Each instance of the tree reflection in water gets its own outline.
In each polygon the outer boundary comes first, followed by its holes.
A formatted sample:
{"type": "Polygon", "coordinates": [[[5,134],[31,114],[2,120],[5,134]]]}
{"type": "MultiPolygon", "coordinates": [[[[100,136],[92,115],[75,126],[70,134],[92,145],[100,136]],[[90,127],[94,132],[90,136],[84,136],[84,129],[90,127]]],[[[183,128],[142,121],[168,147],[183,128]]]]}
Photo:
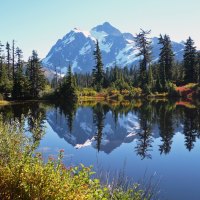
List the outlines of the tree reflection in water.
{"type": "Polygon", "coordinates": [[[151,159],[152,157],[151,153],[153,149],[154,141],[156,138],[160,138],[160,142],[158,145],[159,154],[170,154],[174,136],[178,132],[183,133],[185,140],[185,146],[190,152],[194,147],[196,142],[200,137],[200,107],[196,105],[184,105],[183,102],[159,101],[146,101],[141,102],[127,102],[129,103],[113,102],[109,103],[103,102],[96,102],[79,105],[75,103],[70,102],[51,104],[35,102],[4,106],[0,107],[0,112],[3,120],[12,124],[16,120],[20,121],[19,128],[24,129],[26,126],[26,130],[32,134],[32,138],[35,143],[39,143],[43,135],[45,122],[48,121],[47,117],[48,113],[52,113],[54,125],[63,129],[64,129],[65,133],[56,133],[61,137],[65,134],[69,134],[76,137],[76,139],[72,145],[75,146],[77,140],[81,145],[88,140],[92,141],[92,146],[96,148],[99,151],[111,152],[123,143],[129,143],[134,142],[136,154],[142,158],[140,159],[151,159]],[[84,107],[90,116],[85,116],[86,121],[83,120],[82,116],[77,114],[77,110],[81,111],[84,107]],[[87,123],[88,129],[82,130],[80,126],[82,122],[87,123]],[[128,129],[129,126],[132,126],[133,133],[131,137],[127,137],[130,133],[128,129]],[[102,138],[106,138],[109,142],[106,146],[102,144],[102,138]],[[134,126],[136,126],[134,120],[138,120],[138,129],[136,130],[134,126]],[[104,129],[105,125],[111,128],[112,134],[109,133],[109,129],[104,129]],[[86,132],[90,129],[92,132],[86,132]]]}
{"type": "Polygon", "coordinates": [[[139,138],[137,142],[136,148],[136,152],[141,158],[142,159],[147,158],[151,159],[152,158],[150,153],[152,150],[153,137],[152,136],[152,130],[153,112],[152,108],[153,108],[150,104],[145,102],[140,109],[139,108],[138,114],[140,121],[140,131],[138,135],[139,138]]]}

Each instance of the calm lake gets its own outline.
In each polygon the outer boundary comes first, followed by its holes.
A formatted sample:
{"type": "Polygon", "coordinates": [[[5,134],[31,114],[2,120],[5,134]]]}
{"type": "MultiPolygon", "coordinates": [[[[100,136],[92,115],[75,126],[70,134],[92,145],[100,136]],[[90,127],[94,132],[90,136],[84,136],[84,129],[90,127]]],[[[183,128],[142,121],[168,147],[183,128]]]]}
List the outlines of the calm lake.
{"type": "Polygon", "coordinates": [[[112,173],[122,171],[127,176],[134,179],[136,182],[153,177],[153,181],[159,182],[160,199],[177,200],[200,200],[200,192],[199,188],[200,182],[200,107],[187,102],[155,101],[148,101],[142,102],[138,100],[133,102],[125,102],[121,103],[115,102],[109,103],[101,102],[93,102],[81,103],[78,105],[58,105],[47,103],[26,103],[0,107],[0,111],[3,115],[3,119],[12,123],[15,119],[19,120],[27,132],[34,132],[34,130],[45,128],[45,133],[41,139],[37,136],[33,136],[36,141],[40,140],[39,150],[43,153],[45,157],[57,155],[60,149],[64,149],[65,153],[64,162],[69,166],[82,163],[87,166],[93,165],[95,171],[108,171],[112,173]],[[21,120],[23,115],[26,120],[21,120]]]}

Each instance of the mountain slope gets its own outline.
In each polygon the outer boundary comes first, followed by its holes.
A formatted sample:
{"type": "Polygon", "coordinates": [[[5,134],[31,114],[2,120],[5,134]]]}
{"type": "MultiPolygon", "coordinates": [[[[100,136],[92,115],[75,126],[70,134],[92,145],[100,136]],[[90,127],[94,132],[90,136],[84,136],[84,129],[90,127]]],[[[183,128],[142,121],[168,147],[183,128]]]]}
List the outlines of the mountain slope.
{"type": "MultiPolygon", "coordinates": [[[[121,67],[134,65],[138,63],[139,59],[136,55],[137,54],[137,50],[135,46],[134,37],[131,33],[123,33],[117,29],[107,22],[104,23],[104,24],[96,26],[89,31],[82,31],[76,28],[68,33],[53,46],[47,55],[42,61],[44,67],[54,70],[56,67],[58,71],[62,73],[66,73],[67,67],[70,63],[74,72],[79,72],[83,73],[92,71],[94,64],[93,52],[95,47],[96,40],[100,41],[99,42],[100,48],[102,52],[102,57],[105,68],[114,66],[116,64],[121,67]]],[[[172,42],[173,49],[175,53],[176,60],[182,60],[183,56],[183,50],[184,46],[182,43],[172,42]]],[[[152,58],[154,61],[158,60],[160,46],[158,44],[158,38],[154,37],[152,40],[152,58]]]]}

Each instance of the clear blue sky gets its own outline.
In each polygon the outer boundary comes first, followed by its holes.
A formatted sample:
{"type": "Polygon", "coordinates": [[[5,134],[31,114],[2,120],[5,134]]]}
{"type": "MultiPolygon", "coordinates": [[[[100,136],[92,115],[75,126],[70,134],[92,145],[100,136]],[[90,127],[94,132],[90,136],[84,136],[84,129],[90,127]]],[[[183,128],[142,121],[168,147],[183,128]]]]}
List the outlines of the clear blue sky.
{"type": "Polygon", "coordinates": [[[169,34],[172,40],[178,41],[185,40],[190,36],[194,39],[196,46],[200,49],[200,0],[0,0],[0,40],[4,43],[13,39],[17,40],[17,45],[21,47],[24,53],[25,60],[31,53],[32,49],[36,49],[38,51],[40,58],[45,57],[51,47],[58,39],[63,37],[68,32],[75,27],[78,27],[84,30],[89,30],[93,27],[106,21],[107,21],[124,32],[130,32],[134,34],[138,32],[140,28],[152,30],[152,36],[157,36],[161,33],[165,33],[169,34]]]}

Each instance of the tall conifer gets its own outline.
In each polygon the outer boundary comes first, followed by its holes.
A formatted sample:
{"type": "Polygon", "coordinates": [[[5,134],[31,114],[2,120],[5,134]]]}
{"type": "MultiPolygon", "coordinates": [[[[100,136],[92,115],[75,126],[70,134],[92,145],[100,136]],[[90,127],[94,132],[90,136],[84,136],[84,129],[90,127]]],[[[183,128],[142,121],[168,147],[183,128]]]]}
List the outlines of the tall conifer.
{"type": "Polygon", "coordinates": [[[185,82],[188,83],[197,81],[194,79],[196,79],[195,75],[196,67],[196,47],[194,45],[194,41],[190,38],[192,37],[189,37],[186,42],[185,44],[184,55],[184,62],[185,78],[185,82]]]}
{"type": "Polygon", "coordinates": [[[99,44],[98,39],[96,43],[96,48],[93,54],[95,59],[95,66],[93,70],[93,84],[96,88],[98,92],[102,89],[103,84],[104,80],[104,74],[103,65],[101,53],[99,46],[99,44]]]}
{"type": "Polygon", "coordinates": [[[137,56],[141,57],[140,64],[139,84],[142,89],[146,89],[144,88],[147,87],[148,81],[148,77],[147,70],[149,66],[151,59],[151,43],[150,38],[148,38],[149,33],[150,35],[151,30],[147,31],[145,31],[141,29],[141,31],[138,35],[137,33],[135,40],[136,46],[139,52],[137,55],[137,56]]]}

